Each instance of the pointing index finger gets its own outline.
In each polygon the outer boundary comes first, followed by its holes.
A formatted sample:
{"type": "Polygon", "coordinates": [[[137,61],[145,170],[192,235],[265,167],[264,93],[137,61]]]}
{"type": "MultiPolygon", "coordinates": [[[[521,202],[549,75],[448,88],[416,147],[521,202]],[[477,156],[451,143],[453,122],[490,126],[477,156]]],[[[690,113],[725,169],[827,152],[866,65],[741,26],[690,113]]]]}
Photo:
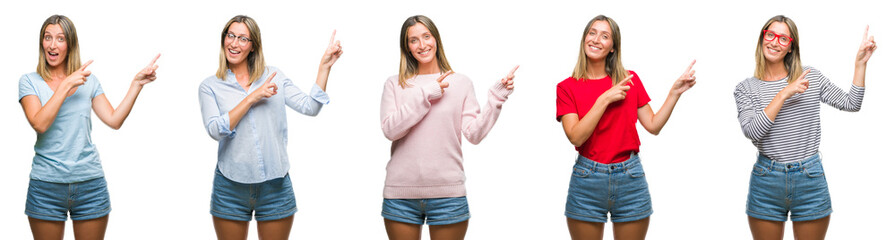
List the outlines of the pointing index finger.
{"type": "Polygon", "coordinates": [[[634,75],[632,74],[628,74],[628,76],[622,81],[617,84],[617,86],[624,86],[628,83],[630,83],[634,75]]]}
{"type": "Polygon", "coordinates": [[[695,58],[689,65],[685,72],[685,74],[687,74],[691,72],[692,68],[694,65],[696,61],[695,58]]]}
{"type": "Polygon", "coordinates": [[[812,69],[808,69],[804,71],[801,75],[799,79],[805,79],[805,78],[807,75],[811,70],[812,69]]]}
{"type": "Polygon", "coordinates": [[[160,57],[160,53],[158,53],[153,59],[148,66],[149,67],[150,67],[154,66],[156,62],[159,58],[160,57]]]}
{"type": "Polygon", "coordinates": [[[93,60],[89,60],[84,64],[83,64],[79,70],[82,71],[84,71],[91,63],[92,65],[93,60]]]}
{"type": "Polygon", "coordinates": [[[264,84],[266,84],[270,83],[273,78],[277,75],[277,72],[274,72],[274,74],[273,72],[265,82],[264,84]]]}
{"type": "Polygon", "coordinates": [[[441,82],[449,75],[453,74],[453,70],[448,70],[450,71],[446,72],[440,76],[437,80],[437,82],[441,82]]]}
{"type": "Polygon", "coordinates": [[[509,76],[513,76],[515,72],[520,66],[521,65],[516,65],[510,72],[508,75],[509,76]]]}
{"type": "Polygon", "coordinates": [[[335,38],[336,32],[335,28],[332,33],[331,37],[329,41],[329,45],[333,45],[335,38]]]}
{"type": "Polygon", "coordinates": [[[870,26],[871,25],[866,25],[866,29],[865,29],[863,37],[863,41],[866,41],[868,38],[868,34],[870,26]]]}

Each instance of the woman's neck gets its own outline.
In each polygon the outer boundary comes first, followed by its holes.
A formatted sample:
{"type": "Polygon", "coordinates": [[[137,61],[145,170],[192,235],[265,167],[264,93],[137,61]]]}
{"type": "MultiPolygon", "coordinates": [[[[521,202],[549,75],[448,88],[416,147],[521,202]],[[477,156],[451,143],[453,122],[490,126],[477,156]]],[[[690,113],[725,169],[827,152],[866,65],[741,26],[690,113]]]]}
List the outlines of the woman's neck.
{"type": "Polygon", "coordinates": [[[50,66],[49,70],[50,76],[52,79],[56,79],[61,80],[66,78],[67,76],[65,69],[66,64],[68,63],[64,63],[57,66],[50,66]]]}
{"type": "Polygon", "coordinates": [[[438,62],[437,60],[434,60],[427,63],[421,63],[419,66],[417,73],[418,75],[433,74],[439,73],[442,71],[439,67],[438,62]]]}
{"type": "Polygon", "coordinates": [[[589,61],[587,66],[586,75],[585,77],[588,79],[600,79],[605,77],[609,75],[606,71],[606,63],[605,59],[606,58],[595,61],[589,61]]]}
{"type": "Polygon", "coordinates": [[[236,77],[238,81],[241,80],[248,80],[249,74],[248,65],[246,61],[241,62],[243,63],[233,64],[229,64],[229,68],[233,73],[236,77]]]}
{"type": "Polygon", "coordinates": [[[783,62],[778,62],[776,63],[771,63],[766,66],[765,71],[765,75],[762,80],[769,81],[775,81],[783,78],[787,76],[789,73],[786,68],[783,62]]]}

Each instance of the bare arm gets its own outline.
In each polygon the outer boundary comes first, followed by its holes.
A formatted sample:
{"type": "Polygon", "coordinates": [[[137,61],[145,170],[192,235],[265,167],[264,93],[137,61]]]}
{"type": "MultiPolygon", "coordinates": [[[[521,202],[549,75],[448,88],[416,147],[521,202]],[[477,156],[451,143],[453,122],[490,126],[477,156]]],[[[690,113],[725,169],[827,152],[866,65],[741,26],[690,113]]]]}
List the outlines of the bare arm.
{"type": "Polygon", "coordinates": [[[136,74],[126,95],[117,108],[113,108],[104,94],[94,97],[92,104],[94,112],[101,121],[110,127],[117,130],[121,127],[128,116],[135,103],[136,100],[144,85],[156,80],[156,69],[159,67],[155,63],[160,56],[158,53],[149,65],[148,65],[136,74]]]}
{"type": "Polygon", "coordinates": [[[47,131],[53,123],[57,115],[69,92],[79,86],[81,86],[86,82],[86,78],[92,73],[85,68],[92,63],[92,59],[86,63],[78,70],[74,72],[62,81],[46,104],[42,106],[39,98],[34,95],[30,95],[23,97],[20,101],[27,119],[32,127],[37,133],[41,134],[47,131]]]}
{"type": "Polygon", "coordinates": [[[580,119],[578,115],[574,113],[563,115],[561,119],[564,131],[568,139],[574,146],[578,147],[585,143],[592,134],[604,112],[609,104],[624,99],[627,91],[632,87],[628,85],[634,75],[630,74],[628,77],[605,92],[597,99],[592,107],[585,116],[580,119]]]}
{"type": "Polygon", "coordinates": [[[665,101],[659,110],[655,114],[649,104],[647,104],[638,108],[638,118],[644,128],[653,135],[658,135],[670,117],[675,106],[683,93],[696,84],[696,80],[694,76],[695,71],[692,70],[695,60],[688,66],[686,71],[676,80],[665,101]]]}

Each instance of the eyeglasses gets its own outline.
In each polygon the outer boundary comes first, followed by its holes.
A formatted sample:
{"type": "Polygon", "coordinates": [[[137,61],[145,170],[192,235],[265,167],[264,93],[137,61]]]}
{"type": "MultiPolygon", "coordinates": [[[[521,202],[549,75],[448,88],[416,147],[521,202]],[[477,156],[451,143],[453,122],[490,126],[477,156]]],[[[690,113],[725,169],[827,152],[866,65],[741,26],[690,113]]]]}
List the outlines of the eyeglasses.
{"type": "Polygon", "coordinates": [[[252,40],[246,37],[242,36],[238,36],[233,33],[227,33],[225,36],[227,40],[232,41],[233,41],[236,39],[239,45],[242,46],[246,45],[247,43],[252,41],[252,40]]]}
{"type": "Polygon", "coordinates": [[[781,35],[776,33],[769,30],[763,30],[763,35],[765,40],[768,41],[773,41],[777,38],[778,39],[778,43],[782,46],[788,46],[792,43],[793,39],[785,35],[781,35]]]}

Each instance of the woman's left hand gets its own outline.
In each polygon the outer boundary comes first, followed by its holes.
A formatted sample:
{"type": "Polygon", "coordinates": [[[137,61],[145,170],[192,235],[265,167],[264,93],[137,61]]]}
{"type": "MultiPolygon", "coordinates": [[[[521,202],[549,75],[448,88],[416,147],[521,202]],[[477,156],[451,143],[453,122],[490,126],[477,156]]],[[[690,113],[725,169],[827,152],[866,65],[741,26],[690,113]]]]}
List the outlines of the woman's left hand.
{"type": "Polygon", "coordinates": [[[336,30],[334,30],[332,34],[330,39],[329,44],[321,60],[321,68],[329,69],[343,53],[340,41],[335,40],[336,30]]]}
{"type": "Polygon", "coordinates": [[[156,60],[160,57],[160,54],[157,54],[150,64],[146,66],[146,67],[136,74],[134,81],[136,83],[141,87],[147,84],[156,80],[156,70],[159,66],[155,64],[156,60]]]}
{"type": "Polygon", "coordinates": [[[677,79],[673,85],[671,92],[674,94],[680,95],[692,87],[696,84],[695,72],[692,68],[697,60],[692,60],[692,61],[684,73],[677,79]]]}
{"type": "Polygon", "coordinates": [[[873,36],[868,36],[869,25],[868,27],[867,25],[864,33],[863,40],[859,48],[856,59],[856,65],[865,65],[868,61],[873,53],[877,48],[877,46],[873,36]]]}
{"type": "Polygon", "coordinates": [[[509,90],[512,90],[514,87],[514,82],[513,80],[515,76],[514,74],[515,72],[519,67],[519,65],[516,65],[508,75],[501,79],[501,83],[504,84],[505,88],[509,90]]]}

